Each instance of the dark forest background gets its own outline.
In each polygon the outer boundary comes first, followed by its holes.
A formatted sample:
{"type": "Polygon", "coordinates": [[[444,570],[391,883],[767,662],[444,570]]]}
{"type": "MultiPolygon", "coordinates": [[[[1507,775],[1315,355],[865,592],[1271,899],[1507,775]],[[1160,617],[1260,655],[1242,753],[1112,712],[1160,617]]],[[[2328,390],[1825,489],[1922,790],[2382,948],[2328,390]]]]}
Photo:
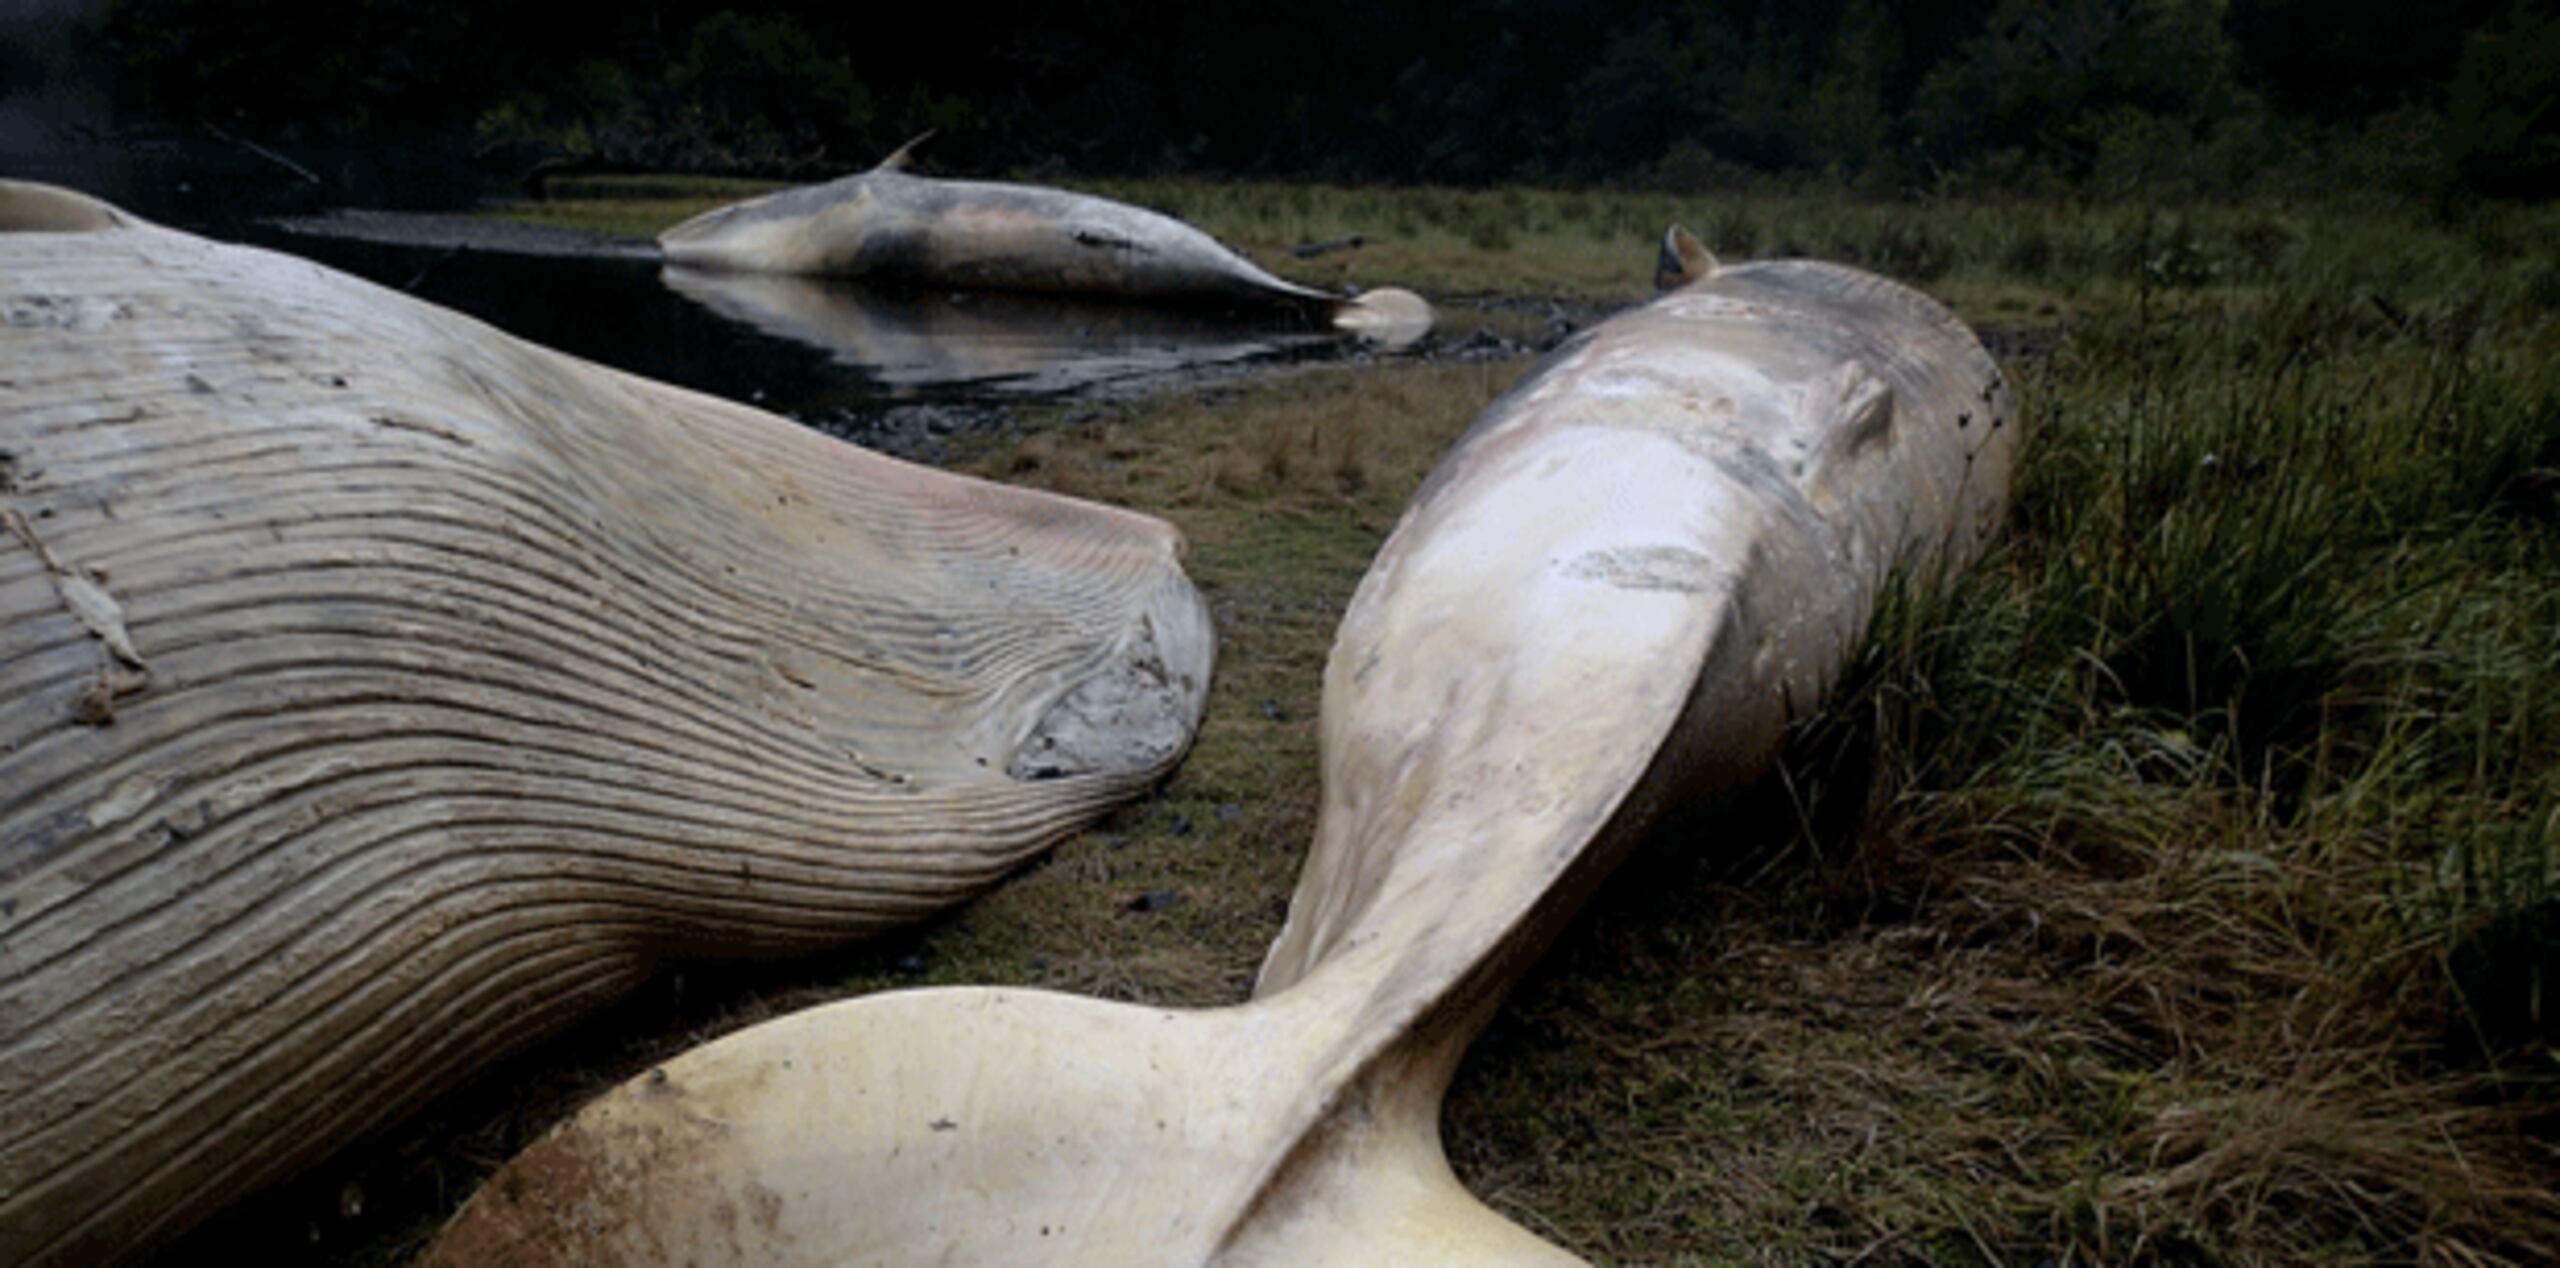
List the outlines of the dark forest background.
{"type": "Polygon", "coordinates": [[[555,164],[809,177],[865,166],[913,132],[939,129],[932,157],[946,172],[1247,175],[1393,183],[1594,182],[1693,188],[1821,179],[1880,196],[2009,192],[2226,196],[2357,188],[2437,198],[2560,194],[2560,18],[2549,0],[1959,0],[1470,0],[1411,8],[1354,0],[1266,4],[1003,0],[876,7],[806,0],[760,5],[704,0],[0,0],[54,10],[49,36],[14,40],[0,56],[0,83],[42,78],[47,57],[78,56],[119,126],[209,127],[269,146],[371,144],[442,147],[495,174],[555,164]]]}

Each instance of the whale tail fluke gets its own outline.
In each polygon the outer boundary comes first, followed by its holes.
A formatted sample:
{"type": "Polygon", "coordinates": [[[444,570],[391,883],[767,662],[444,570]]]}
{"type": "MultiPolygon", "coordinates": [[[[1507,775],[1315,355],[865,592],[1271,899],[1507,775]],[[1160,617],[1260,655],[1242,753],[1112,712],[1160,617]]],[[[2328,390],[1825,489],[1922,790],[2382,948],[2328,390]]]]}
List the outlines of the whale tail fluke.
{"type": "Polygon", "coordinates": [[[606,1094],[518,1156],[456,1214],[419,1266],[721,1262],[789,1266],[912,1260],[979,1263],[1049,1263],[1085,1247],[1089,1262],[1141,1262],[1133,1243],[1154,1237],[1159,1262],[1196,1261],[1212,1229],[1180,1227],[1183,1195],[1219,1174],[1215,1149],[1233,1132],[1262,1144],[1273,1098],[1233,1097],[1225,1080],[1238,1056],[1216,1013],[1187,1013],[1004,987],[886,993],[784,1016],[691,1051],[606,1094]]]}
{"type": "Polygon", "coordinates": [[[1430,330],[1436,317],[1428,302],[1415,292],[1397,287],[1380,287],[1338,302],[1331,317],[1332,326],[1391,348],[1401,348],[1414,343],[1430,330]]]}
{"type": "Polygon", "coordinates": [[[1658,253],[1655,278],[1656,292],[1667,292],[1693,283],[1713,274],[1720,263],[1697,238],[1679,224],[1667,228],[1658,253]]]}
{"type": "Polygon", "coordinates": [[[861,1262],[1292,1265],[1341,1263],[1563,1265],[1579,1262],[1474,1199],[1452,1174],[1438,1139],[1439,1106],[1457,1048],[1390,1062],[1335,1092],[1323,1073],[1341,1038],[1324,1003],[1178,1011],[1017,988],[948,988],[875,995],[781,1017],[686,1053],[607,1093],[523,1152],[476,1192],[419,1262],[421,1268],[501,1264],[757,1263],[782,1268],[861,1262]]]}

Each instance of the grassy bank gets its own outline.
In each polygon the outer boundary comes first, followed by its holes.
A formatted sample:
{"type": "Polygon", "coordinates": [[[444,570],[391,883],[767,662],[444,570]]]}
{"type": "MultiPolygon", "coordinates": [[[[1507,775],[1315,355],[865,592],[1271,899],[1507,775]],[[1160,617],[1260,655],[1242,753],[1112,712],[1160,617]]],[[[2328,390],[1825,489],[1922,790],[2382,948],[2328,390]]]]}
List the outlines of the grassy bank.
{"type": "MultiPolygon", "coordinates": [[[[1893,602],[1827,708],[1798,727],[1782,776],[1720,815],[1667,826],[1599,897],[1472,1052],[1449,1108],[1449,1148],[1471,1187],[1532,1228],[1608,1263],[2547,1262],[2560,1244],[2560,538],[2560,215],[2505,210],[2447,224],[2368,210],[1853,205],[1816,200],[1146,184],[1102,190],[1175,211],[1306,281],[1415,284],[1429,293],[1634,298],[1661,223],[1682,219],[1729,257],[1803,253],[1867,263],[1948,296],[1977,323],[2062,331],[2058,346],[2009,364],[2032,425],[2009,535],[1954,592],[1893,602]],[[1279,248],[1359,234],[1367,246],[1301,263],[1279,248]]],[[[980,473],[1152,511],[1181,525],[1220,627],[1221,662],[1197,750],[1157,797],[1083,834],[972,908],[840,964],[841,990],[1005,981],[1179,1005],[1234,1002],[1278,923],[1314,821],[1317,678],[1342,604],[1410,491],[1465,422],[1523,366],[1384,363],[1151,400],[1060,408],[969,457],[980,473]]],[[[710,198],[662,199],[646,214],[671,220],[710,198]]]]}

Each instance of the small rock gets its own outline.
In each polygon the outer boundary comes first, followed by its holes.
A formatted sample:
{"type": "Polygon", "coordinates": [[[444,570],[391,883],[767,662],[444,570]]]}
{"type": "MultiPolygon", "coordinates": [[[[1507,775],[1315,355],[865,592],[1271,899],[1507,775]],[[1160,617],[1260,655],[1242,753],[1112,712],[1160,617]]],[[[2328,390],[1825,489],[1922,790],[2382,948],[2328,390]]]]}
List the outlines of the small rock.
{"type": "Polygon", "coordinates": [[[1125,905],[1130,910],[1145,913],[1165,910],[1181,902],[1181,895],[1173,890],[1147,890],[1130,899],[1125,905]]]}

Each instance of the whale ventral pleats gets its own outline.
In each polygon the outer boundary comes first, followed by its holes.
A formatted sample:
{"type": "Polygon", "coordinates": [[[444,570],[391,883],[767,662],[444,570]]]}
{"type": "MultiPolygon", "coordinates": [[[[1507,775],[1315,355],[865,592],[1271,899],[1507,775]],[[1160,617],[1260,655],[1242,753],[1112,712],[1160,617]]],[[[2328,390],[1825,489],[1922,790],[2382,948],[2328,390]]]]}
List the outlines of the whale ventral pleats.
{"type": "Polygon", "coordinates": [[[921,919],[985,891],[1037,852],[1163,778],[1196,728],[1214,654],[1206,605],[1181,569],[1179,534],[1153,517],[897,462],[756,410],[603,368],[307,261],[158,228],[68,191],[0,182],[0,703],[0,1264],[86,1264],[131,1258],[629,990],[668,958],[813,952],[921,919]]]}

